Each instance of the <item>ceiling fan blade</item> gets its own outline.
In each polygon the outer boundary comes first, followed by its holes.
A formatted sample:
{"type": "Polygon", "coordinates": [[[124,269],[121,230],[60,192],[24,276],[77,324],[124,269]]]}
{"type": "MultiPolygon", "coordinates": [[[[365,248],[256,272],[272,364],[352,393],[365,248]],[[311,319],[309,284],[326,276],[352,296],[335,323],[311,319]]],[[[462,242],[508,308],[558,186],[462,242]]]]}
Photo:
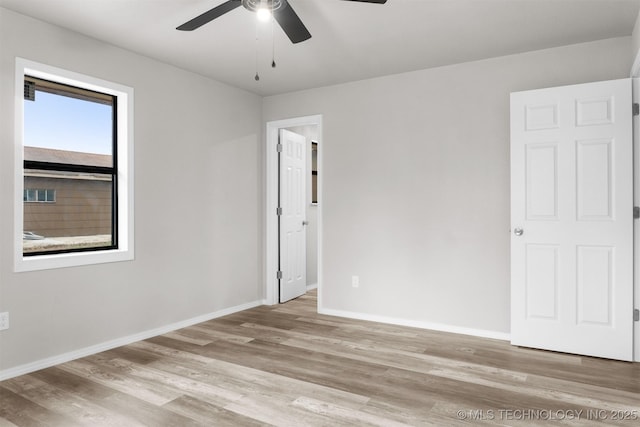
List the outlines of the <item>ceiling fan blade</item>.
{"type": "Polygon", "coordinates": [[[241,0],[229,0],[210,10],[202,14],[183,24],[176,28],[177,30],[186,31],[192,31],[207,23],[236,8],[241,6],[241,0]]]}
{"type": "Polygon", "coordinates": [[[275,11],[274,12],[274,17],[288,37],[289,37],[292,43],[298,43],[311,38],[311,35],[290,4],[288,2],[285,6],[275,11]]]}
{"type": "Polygon", "coordinates": [[[363,2],[372,3],[381,4],[385,4],[387,0],[344,0],[347,1],[352,1],[363,2]]]}

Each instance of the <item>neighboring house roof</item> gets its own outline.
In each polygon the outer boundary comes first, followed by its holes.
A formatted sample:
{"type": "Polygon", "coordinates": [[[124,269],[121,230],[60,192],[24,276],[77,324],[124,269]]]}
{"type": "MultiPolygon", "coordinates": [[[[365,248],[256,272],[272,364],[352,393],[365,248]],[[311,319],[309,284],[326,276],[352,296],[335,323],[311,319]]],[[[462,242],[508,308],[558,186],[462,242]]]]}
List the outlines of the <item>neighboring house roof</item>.
{"type": "Polygon", "coordinates": [[[108,155],[60,150],[36,147],[24,146],[24,160],[29,161],[34,161],[69,164],[86,165],[105,167],[109,167],[113,166],[112,160],[112,156],[108,155]]]}

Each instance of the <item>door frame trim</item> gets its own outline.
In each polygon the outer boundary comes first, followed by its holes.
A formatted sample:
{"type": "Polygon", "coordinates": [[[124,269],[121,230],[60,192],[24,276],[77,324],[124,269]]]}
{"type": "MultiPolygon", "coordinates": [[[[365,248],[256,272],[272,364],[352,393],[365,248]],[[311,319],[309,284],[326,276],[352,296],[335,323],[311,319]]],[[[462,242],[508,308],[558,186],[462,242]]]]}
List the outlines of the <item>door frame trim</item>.
{"type": "MultiPolygon", "coordinates": [[[[633,192],[634,206],[640,206],[640,120],[638,116],[632,117],[633,129],[633,192]]],[[[634,219],[633,228],[633,235],[634,239],[633,246],[634,250],[633,259],[634,304],[634,308],[640,308],[640,226],[638,219],[634,219]]],[[[634,351],[633,358],[635,362],[640,362],[640,323],[635,321],[633,323],[634,351]]],[[[632,98],[634,103],[640,102],[640,79],[632,75],[632,98]]],[[[635,71],[640,75],[640,70],[635,71]]]]}
{"type": "MultiPolygon", "coordinates": [[[[640,206],[640,120],[637,116],[633,116],[633,153],[634,163],[633,168],[634,206],[640,206]]],[[[634,219],[634,295],[634,307],[640,309],[640,225],[637,219],[634,219]]],[[[632,81],[632,98],[634,103],[640,103],[640,49],[635,55],[630,74],[632,81]]],[[[640,322],[634,322],[634,362],[640,362],[640,322]]]]}
{"type": "MultiPolygon", "coordinates": [[[[276,210],[278,197],[278,158],[276,148],[278,137],[279,129],[297,126],[312,125],[317,125],[318,153],[318,170],[322,171],[323,146],[322,127],[322,115],[313,115],[266,122],[265,136],[265,208],[264,237],[265,241],[264,274],[264,282],[265,302],[268,306],[278,304],[278,279],[276,278],[278,261],[278,227],[276,210]]],[[[318,306],[321,307],[322,271],[322,211],[322,188],[323,174],[320,173],[317,181],[318,193],[317,225],[318,229],[318,283],[318,306]]]]}

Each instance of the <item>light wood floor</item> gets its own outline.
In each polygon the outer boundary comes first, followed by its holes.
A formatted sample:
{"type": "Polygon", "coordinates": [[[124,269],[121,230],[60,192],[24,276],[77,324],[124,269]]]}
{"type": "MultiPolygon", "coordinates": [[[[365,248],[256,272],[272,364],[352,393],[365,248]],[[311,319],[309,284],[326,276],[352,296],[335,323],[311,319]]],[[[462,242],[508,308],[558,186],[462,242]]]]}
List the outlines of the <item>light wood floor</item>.
{"type": "Polygon", "coordinates": [[[324,426],[465,425],[490,424],[513,425],[589,425],[602,421],[602,425],[640,425],[640,365],[512,347],[507,342],[317,315],[315,292],[284,305],[252,309],[6,381],[0,383],[0,426],[196,426],[324,426]]]}

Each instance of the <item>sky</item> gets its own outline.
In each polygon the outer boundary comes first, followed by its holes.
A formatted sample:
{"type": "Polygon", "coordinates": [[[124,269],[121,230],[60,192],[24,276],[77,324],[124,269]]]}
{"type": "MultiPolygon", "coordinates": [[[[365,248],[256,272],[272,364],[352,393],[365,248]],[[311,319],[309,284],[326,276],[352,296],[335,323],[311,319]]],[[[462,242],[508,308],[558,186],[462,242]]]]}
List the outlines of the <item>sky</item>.
{"type": "Polygon", "coordinates": [[[101,154],[112,154],[112,110],[111,106],[44,92],[36,91],[36,101],[24,100],[24,145],[27,146],[101,154]]]}

